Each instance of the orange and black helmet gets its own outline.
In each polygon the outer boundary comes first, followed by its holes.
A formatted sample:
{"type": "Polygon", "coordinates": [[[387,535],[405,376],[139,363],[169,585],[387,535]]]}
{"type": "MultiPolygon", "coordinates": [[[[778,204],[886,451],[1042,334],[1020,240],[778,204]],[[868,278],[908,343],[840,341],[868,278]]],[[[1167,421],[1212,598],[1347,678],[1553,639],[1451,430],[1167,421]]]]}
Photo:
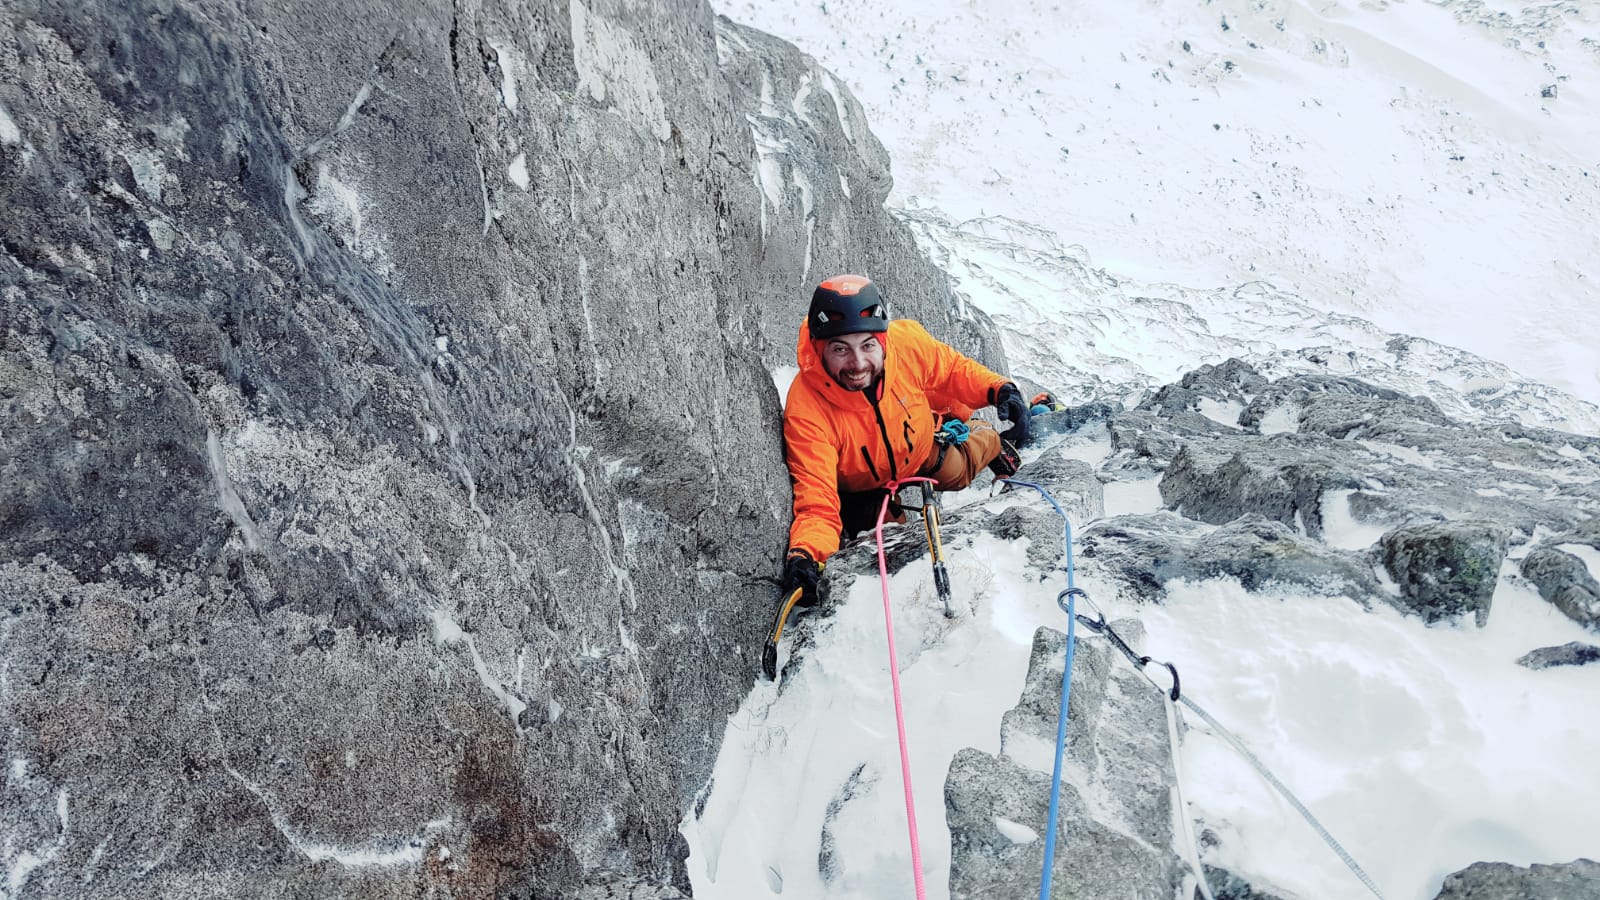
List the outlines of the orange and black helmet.
{"type": "Polygon", "coordinates": [[[811,339],[826,340],[846,334],[861,333],[882,333],[888,331],[888,315],[876,286],[865,277],[856,275],[840,275],[825,280],[814,291],[808,315],[808,325],[811,339]]]}

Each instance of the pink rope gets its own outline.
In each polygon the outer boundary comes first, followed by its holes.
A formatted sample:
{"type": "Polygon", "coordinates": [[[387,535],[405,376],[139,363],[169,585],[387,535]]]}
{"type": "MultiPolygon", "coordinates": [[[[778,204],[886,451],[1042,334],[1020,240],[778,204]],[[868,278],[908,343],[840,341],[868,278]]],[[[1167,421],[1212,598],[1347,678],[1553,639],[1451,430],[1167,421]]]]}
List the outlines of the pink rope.
{"type": "MultiPolygon", "coordinates": [[[[898,733],[901,768],[902,772],[916,895],[917,900],[926,900],[914,804],[909,755],[891,611],[886,560],[883,538],[883,526],[890,499],[896,495],[902,482],[890,482],[876,522],[875,532],[886,627],[889,660],[898,733]]],[[[933,482],[933,478],[915,477],[904,479],[905,483],[920,481],[933,482]]]]}

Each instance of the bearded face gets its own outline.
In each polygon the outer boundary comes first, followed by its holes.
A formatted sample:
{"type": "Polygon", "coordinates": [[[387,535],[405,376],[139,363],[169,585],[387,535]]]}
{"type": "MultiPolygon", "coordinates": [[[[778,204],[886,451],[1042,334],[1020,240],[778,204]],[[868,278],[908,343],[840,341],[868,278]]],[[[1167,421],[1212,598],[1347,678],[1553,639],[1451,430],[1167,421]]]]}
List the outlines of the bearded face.
{"type": "Polygon", "coordinates": [[[843,335],[827,340],[822,348],[821,357],[826,373],[838,384],[847,391],[857,392],[865,390],[882,376],[884,361],[884,347],[874,332],[843,335]]]}

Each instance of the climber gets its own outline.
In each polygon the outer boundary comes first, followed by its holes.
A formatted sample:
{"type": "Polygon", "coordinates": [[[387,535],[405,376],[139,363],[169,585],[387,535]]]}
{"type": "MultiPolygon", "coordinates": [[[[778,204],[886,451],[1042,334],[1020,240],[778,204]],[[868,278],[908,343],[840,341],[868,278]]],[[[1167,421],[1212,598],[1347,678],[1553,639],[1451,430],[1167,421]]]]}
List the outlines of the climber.
{"type": "MultiPolygon", "coordinates": [[[[821,566],[845,538],[874,527],[888,482],[915,475],[933,477],[938,491],[964,489],[985,465],[1002,478],[1014,473],[1020,461],[1016,451],[1028,438],[1029,407],[1016,385],[935,339],[915,320],[889,321],[876,285],[862,276],[842,275],[824,281],[815,289],[805,323],[800,327],[797,354],[801,371],[789,389],[784,416],[785,453],[793,485],[793,519],[783,573],[783,599],[800,590],[799,605],[814,605],[821,566]],[[991,406],[1012,425],[1002,434],[984,420],[970,420],[974,407],[991,406]]],[[[891,497],[891,520],[904,521],[904,514],[891,497]]]]}

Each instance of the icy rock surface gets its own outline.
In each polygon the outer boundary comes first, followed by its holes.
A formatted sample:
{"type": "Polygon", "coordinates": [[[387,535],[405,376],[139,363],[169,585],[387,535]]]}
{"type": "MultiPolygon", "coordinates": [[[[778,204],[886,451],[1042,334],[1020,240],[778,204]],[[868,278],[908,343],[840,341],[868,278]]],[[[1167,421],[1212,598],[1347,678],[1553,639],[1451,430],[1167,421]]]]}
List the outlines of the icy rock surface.
{"type": "MultiPolygon", "coordinates": [[[[1596,551],[1592,522],[1599,513],[1600,449],[1592,438],[1510,424],[1472,424],[1453,419],[1428,401],[1347,378],[1293,376],[1272,380],[1233,360],[1151,392],[1130,408],[1046,414],[1035,420],[1074,419],[1073,431],[1103,429],[1110,454],[1088,469],[1110,495],[1127,478],[1159,485],[1158,509],[1108,515],[1079,534],[1078,574],[1137,602],[1163,602],[1174,585],[1229,578],[1247,592],[1389,604],[1428,623],[1459,620],[1484,626],[1497,588],[1529,580],[1566,616],[1588,625],[1596,551]],[[1260,427],[1286,404],[1293,405],[1292,429],[1260,427]]],[[[1064,806],[1086,824],[1078,835],[1066,829],[1059,851],[1081,869],[1062,884],[1102,884],[1080,896],[1170,896],[1145,885],[1146,894],[1096,881],[1120,870],[1124,860],[1106,829],[1137,837],[1151,854],[1143,877],[1181,879],[1187,868],[1176,860],[1168,788],[1174,780],[1159,696],[1099,639],[1081,631],[1069,722],[1064,806]],[[1137,784],[1113,776],[1137,770],[1137,784]]],[[[1018,841],[1008,822],[1042,835],[1061,673],[1061,638],[1046,629],[1036,639],[1022,700],[1004,716],[999,756],[964,749],[953,759],[946,784],[947,814],[952,835],[951,896],[1035,896],[1043,851],[1039,841],[1018,841]]],[[[952,534],[975,530],[1029,543],[1030,563],[1036,546],[1058,547],[1058,517],[1015,505],[998,513],[969,509],[945,519],[952,534]]],[[[1018,473],[1056,491],[1084,477],[1068,456],[1088,438],[1082,433],[1031,458],[1018,473]]],[[[1534,651],[1522,661],[1528,667],[1581,664],[1594,648],[1575,644],[1534,651]]],[[[1278,893],[1212,867],[1218,897],[1272,897],[1278,893]]],[[[1501,878],[1478,892],[1446,896],[1521,897],[1501,878]]],[[[1222,860],[1230,849],[1202,840],[1201,857],[1222,860]]]]}
{"type": "Polygon", "coordinates": [[[1490,522],[1407,525],[1384,534],[1378,548],[1386,572],[1400,587],[1399,602],[1431,623],[1470,612],[1480,626],[1487,622],[1500,567],[1507,551],[1508,535],[1505,529],[1490,522]]]}
{"type": "Polygon", "coordinates": [[[728,717],[751,681],[790,504],[770,367],[793,362],[794,331],[811,282],[840,270],[867,270],[904,314],[1001,369],[997,338],[980,313],[959,311],[943,278],[880,203],[889,186],[888,160],[847,91],[801,94],[827,74],[791,46],[716,18],[704,3],[343,4],[22,3],[0,7],[0,458],[0,676],[8,777],[0,819],[8,896],[570,896],[584,882],[686,887],[677,821],[708,773],[728,717]]]}
{"type": "Polygon", "coordinates": [[[1586,547],[1600,558],[1600,537],[1591,530],[1587,535],[1542,541],[1521,560],[1520,568],[1523,575],[1536,585],[1541,595],[1571,618],[1600,631],[1600,584],[1593,569],[1573,551],[1583,552],[1586,547]]]}
{"type": "Polygon", "coordinates": [[[1600,900],[1600,864],[1588,859],[1580,859],[1561,865],[1534,865],[1524,868],[1502,863],[1478,863],[1448,876],[1435,900],[1600,900]]]}
{"type": "Polygon", "coordinates": [[[1592,521],[1600,511],[1600,439],[1511,423],[1469,423],[1450,418],[1429,401],[1351,379],[1304,375],[1268,380],[1237,360],[1191,372],[1179,382],[1149,393],[1133,408],[1104,417],[1114,453],[1107,466],[1124,473],[1158,472],[1163,512],[1105,520],[1084,533],[1084,556],[1106,559],[1110,573],[1132,594],[1157,599],[1167,581],[1230,575],[1252,590],[1276,581],[1363,601],[1383,598],[1432,621],[1469,612],[1486,617],[1501,563],[1514,548],[1522,571],[1549,600],[1578,622],[1593,623],[1600,589],[1580,554],[1593,545],[1592,521]],[[1261,427],[1288,405],[1294,430],[1261,427]]]}
{"type": "MultiPolygon", "coordinates": [[[[1103,640],[1079,640],[1074,667],[1068,729],[1068,765],[1063,778],[1053,882],[1071,897],[1168,897],[1176,894],[1184,867],[1173,851],[1172,767],[1161,695],[1103,640]]],[[[969,747],[955,754],[945,784],[945,803],[952,844],[950,895],[954,900],[1025,898],[1037,896],[1044,853],[1066,634],[1042,627],[1035,632],[1026,683],[1018,705],[1003,717],[1001,752],[994,756],[969,747]],[[1002,824],[1021,825],[1038,840],[1017,840],[1018,830],[1002,824]]],[[[1137,623],[1118,622],[1119,631],[1132,642],[1138,639],[1137,623]]]]}
{"type": "Polygon", "coordinates": [[[1517,660],[1518,664],[1536,670],[1559,666],[1585,665],[1600,661],[1600,646],[1574,641],[1560,646],[1540,648],[1530,652],[1517,660]]]}

